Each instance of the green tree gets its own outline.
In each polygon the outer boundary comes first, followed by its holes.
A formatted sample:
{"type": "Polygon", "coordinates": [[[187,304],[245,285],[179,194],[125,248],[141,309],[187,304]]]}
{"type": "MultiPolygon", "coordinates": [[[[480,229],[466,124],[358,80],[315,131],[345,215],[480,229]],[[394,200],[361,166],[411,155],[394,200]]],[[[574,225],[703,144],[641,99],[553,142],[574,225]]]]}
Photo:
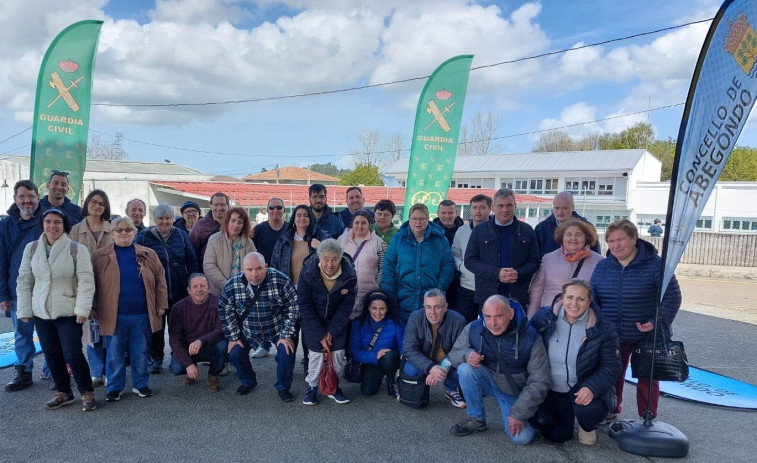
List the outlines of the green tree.
{"type": "Polygon", "coordinates": [[[340,178],[350,170],[346,169],[340,169],[334,164],[330,162],[324,164],[313,164],[309,167],[311,171],[335,177],[340,178]]]}
{"type": "Polygon", "coordinates": [[[655,140],[647,149],[652,155],[662,163],[661,180],[666,181],[671,179],[676,147],[676,140],[669,137],[667,140],[663,141],[659,140],[655,140]]]}
{"type": "Polygon", "coordinates": [[[655,141],[655,133],[651,124],[639,122],[628,128],[616,134],[606,133],[600,137],[599,144],[599,149],[606,150],[631,149],[648,149],[655,141]]]}
{"type": "Polygon", "coordinates": [[[365,163],[356,165],[355,169],[346,173],[341,179],[339,183],[341,185],[351,185],[380,186],[384,184],[379,174],[379,168],[375,165],[365,163]]]}
{"type": "Polygon", "coordinates": [[[719,180],[724,181],[757,181],[757,149],[749,147],[741,147],[737,146],[733,150],[724,168],[719,180]]]}

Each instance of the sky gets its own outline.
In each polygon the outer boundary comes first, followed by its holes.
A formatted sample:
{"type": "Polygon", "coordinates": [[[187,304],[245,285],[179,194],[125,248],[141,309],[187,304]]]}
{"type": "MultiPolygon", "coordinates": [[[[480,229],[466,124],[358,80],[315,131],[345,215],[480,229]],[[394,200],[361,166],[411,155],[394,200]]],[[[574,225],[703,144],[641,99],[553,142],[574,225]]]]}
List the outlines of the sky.
{"type": "MultiPolygon", "coordinates": [[[[427,76],[446,59],[461,54],[474,54],[463,118],[464,124],[480,112],[494,114],[498,120],[496,154],[529,152],[541,131],[562,126],[574,139],[591,133],[618,132],[638,122],[651,122],[659,139],[676,138],[689,84],[709,22],[509,64],[479,67],[607,41],[712,18],[721,2],[710,0],[639,0],[631,2],[584,0],[501,1],[471,0],[259,0],[2,0],[0,10],[0,155],[29,155],[37,74],[47,46],[62,29],[78,20],[103,19],[94,73],[90,133],[109,144],[117,131],[124,135],[123,147],[131,160],[182,164],[210,174],[240,177],[277,166],[333,162],[343,168],[352,167],[354,151],[361,149],[360,133],[373,129],[386,138],[398,133],[409,151],[418,98],[425,82],[421,79],[358,90],[322,93],[427,76]],[[268,98],[257,102],[170,107],[133,107],[123,105],[219,102],[268,98]],[[319,95],[279,99],[275,98],[310,93],[319,95]]],[[[757,147],[757,128],[750,120],[738,144],[757,147]]]]}

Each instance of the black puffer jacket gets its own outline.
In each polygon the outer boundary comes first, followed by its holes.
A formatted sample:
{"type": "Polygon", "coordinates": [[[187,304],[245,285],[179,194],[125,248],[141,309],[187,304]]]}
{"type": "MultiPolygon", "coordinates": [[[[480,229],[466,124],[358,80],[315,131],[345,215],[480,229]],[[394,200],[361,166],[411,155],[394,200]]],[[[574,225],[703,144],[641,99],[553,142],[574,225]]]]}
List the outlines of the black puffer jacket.
{"type": "MultiPolygon", "coordinates": [[[[576,359],[576,370],[578,377],[578,388],[586,386],[591,390],[595,397],[604,401],[610,410],[614,409],[616,401],[614,387],[615,382],[621,373],[621,365],[618,336],[614,324],[603,320],[597,311],[590,307],[586,333],[584,337],[576,359]]],[[[542,336],[545,347],[549,350],[549,340],[555,331],[557,318],[562,306],[562,299],[558,298],[552,307],[544,307],[533,317],[530,323],[542,336]]]]}

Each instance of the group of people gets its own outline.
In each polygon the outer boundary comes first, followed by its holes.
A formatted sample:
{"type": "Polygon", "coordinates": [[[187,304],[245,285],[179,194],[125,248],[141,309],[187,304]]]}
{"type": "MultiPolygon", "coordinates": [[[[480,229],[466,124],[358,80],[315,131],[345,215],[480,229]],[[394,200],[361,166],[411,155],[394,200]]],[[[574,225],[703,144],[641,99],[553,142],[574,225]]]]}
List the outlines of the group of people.
{"type": "MultiPolygon", "coordinates": [[[[513,190],[500,189],[493,198],[479,193],[470,199],[470,221],[457,216],[457,204],[442,200],[432,221],[426,204],[411,205],[407,222],[395,227],[396,205],[384,199],[368,210],[359,186],[346,191],[347,208],[336,214],[326,203],[327,187],[316,183],[309,188],[309,204],[295,206],[288,221],[284,221],[285,202],[279,198],[268,199],[266,220],[253,226],[245,209],[232,207],[225,193],[213,194],[206,217],[195,202],[183,203],[177,220],[172,206],[159,204],[152,212],[154,226],[144,228],[145,202],[130,201],[125,216],[113,218],[105,191],[91,191],[81,211],[67,199],[67,174],[54,171],[47,186],[50,195],[40,200],[34,183],[20,180],[14,188],[14,204],[0,226],[0,308],[11,312],[16,332],[17,374],[5,390],[16,391],[31,385],[32,359],[31,331],[36,326],[56,393],[45,406],[52,409],[75,402],[69,379],[74,376],[85,410],[95,409],[94,386],[107,385],[106,401],[118,401],[125,387],[125,367],[131,364],[133,393],[149,398],[149,375],[163,371],[165,328],[169,329],[170,371],[190,386],[200,380],[199,362],[209,362],[207,388],[216,392],[229,363],[235,368],[240,383],[236,394],[247,395],[258,385],[251,358],[265,358],[274,349],[277,365],[275,386],[282,401],[291,403],[296,351],[301,347],[306,387],[302,404],[314,406],[320,400],[319,379],[325,364],[341,375],[348,361],[361,363],[360,390],[363,395],[376,395],[385,382],[388,397],[398,398],[397,373],[423,378],[428,387],[443,384],[445,398],[455,407],[466,409],[468,416],[450,429],[458,437],[487,429],[483,395],[497,397],[507,435],[516,443],[528,444],[537,428],[545,438],[560,443],[572,438],[576,419],[580,443],[594,444],[598,426],[620,414],[625,372],[633,346],[654,330],[657,323],[672,324],[682,299],[674,277],[660,303],[661,319],[654,319],[660,259],[654,246],[639,239],[637,227],[627,219],[612,223],[604,233],[610,252],[601,257],[595,227],[575,212],[570,192],[555,195],[552,214],[534,228],[515,217],[516,199],[513,190]]],[[[649,406],[656,417],[659,388],[640,378],[637,390],[637,411],[641,417],[649,406]]],[[[340,405],[351,400],[339,386],[326,395],[340,405]]]]}

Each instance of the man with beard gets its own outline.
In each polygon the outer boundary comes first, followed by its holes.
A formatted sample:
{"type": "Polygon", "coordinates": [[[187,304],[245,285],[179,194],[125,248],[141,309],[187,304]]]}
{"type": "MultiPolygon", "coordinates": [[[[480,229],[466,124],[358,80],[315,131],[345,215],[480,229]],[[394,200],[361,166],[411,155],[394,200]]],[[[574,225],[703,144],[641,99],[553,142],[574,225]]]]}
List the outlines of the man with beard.
{"type": "Polygon", "coordinates": [[[71,202],[67,195],[69,191],[69,173],[57,170],[53,170],[46,186],[48,193],[39,202],[44,210],[54,207],[63,211],[67,216],[72,226],[82,221],[83,217],[81,207],[71,202]]]}
{"type": "Polygon", "coordinates": [[[316,225],[330,234],[332,238],[336,239],[344,232],[345,226],[340,218],[327,204],[327,190],[325,186],[321,184],[312,184],[309,188],[309,200],[311,210],[316,218],[316,225]]]}

